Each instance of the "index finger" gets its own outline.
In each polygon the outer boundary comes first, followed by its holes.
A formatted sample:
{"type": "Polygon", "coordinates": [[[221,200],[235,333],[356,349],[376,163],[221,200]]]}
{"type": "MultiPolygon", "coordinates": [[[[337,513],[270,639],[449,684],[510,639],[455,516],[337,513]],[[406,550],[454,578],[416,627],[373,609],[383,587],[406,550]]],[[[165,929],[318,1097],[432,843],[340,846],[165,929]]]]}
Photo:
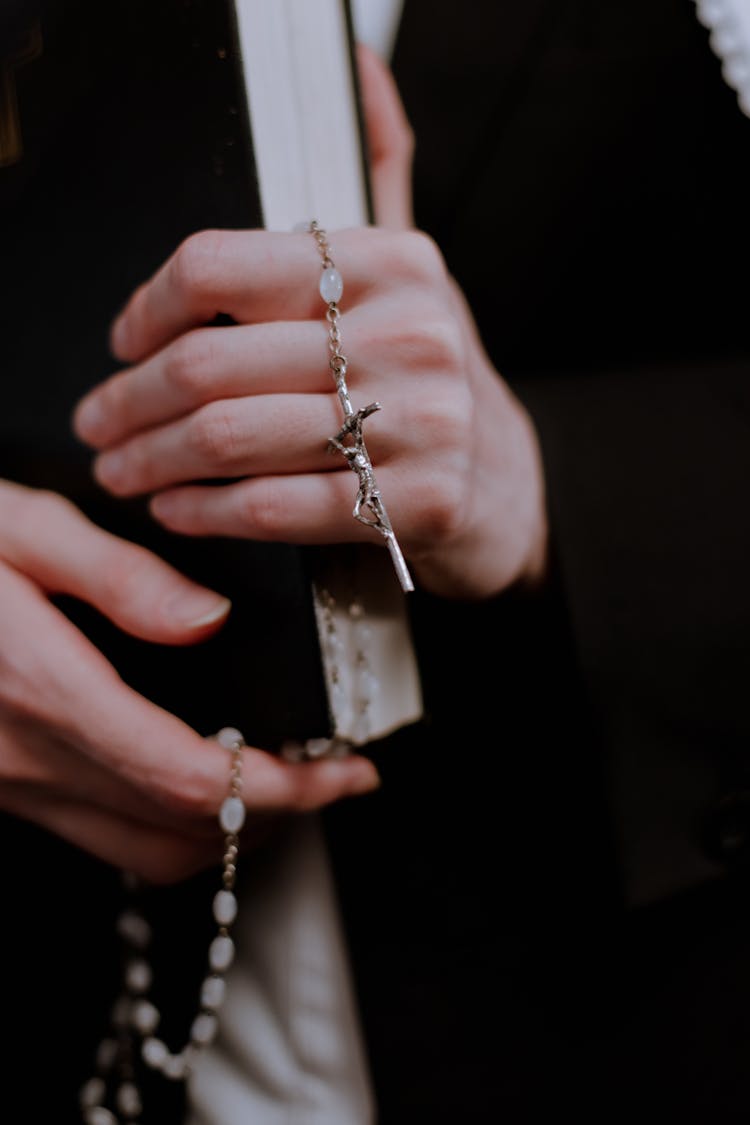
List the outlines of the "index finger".
{"type": "MultiPolygon", "coordinates": [[[[110,342],[113,353],[123,361],[138,362],[191,328],[208,324],[221,313],[241,323],[256,323],[268,320],[298,320],[320,315],[324,307],[318,290],[321,262],[311,236],[303,232],[229,231],[213,230],[191,235],[153,276],[137,289],[113,325],[110,342]]],[[[349,301],[367,281],[367,268],[354,269],[354,261],[346,280],[349,301]]],[[[349,239],[337,236],[333,240],[343,246],[349,239]]]]}

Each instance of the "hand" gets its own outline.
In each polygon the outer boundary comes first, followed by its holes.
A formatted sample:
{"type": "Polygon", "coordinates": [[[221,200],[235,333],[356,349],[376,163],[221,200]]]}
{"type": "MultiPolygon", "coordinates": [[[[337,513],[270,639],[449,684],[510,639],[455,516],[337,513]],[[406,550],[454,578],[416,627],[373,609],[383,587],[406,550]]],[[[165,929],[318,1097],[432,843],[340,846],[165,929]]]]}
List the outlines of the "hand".
{"type": "MultiPolygon", "coordinates": [[[[89,602],[121,628],[144,639],[169,644],[192,644],[212,634],[225,619],[230,607],[226,599],[191,582],[149,552],[98,529],[62,497],[0,481],[0,747],[0,808],[57,834],[106,861],[158,882],[174,881],[220,860],[222,839],[215,816],[229,788],[229,754],[126,686],[105,659],[48,599],[48,594],[65,593],[89,602]]],[[[362,758],[291,765],[259,750],[247,749],[244,763],[245,795],[251,828],[266,823],[270,814],[316,808],[345,795],[362,792],[379,784],[373,765],[362,758]]]]}
{"type": "MultiPolygon", "coordinates": [[[[100,451],[94,470],[100,483],[119,497],[154,492],[150,510],[170,530],[192,535],[221,535],[298,543],[383,542],[377,534],[351,518],[357,482],[340,457],[327,452],[327,439],[339,430],[342,416],[329,369],[324,305],[318,293],[320,261],[310,234],[206,231],[189,238],[149,281],[138,289],[114,325],[111,340],[114,354],[133,366],[107,380],[80,403],[73,422],[79,436],[100,451]],[[220,312],[237,322],[229,327],[205,327],[220,312]],[[212,478],[238,478],[219,487],[191,483],[212,478]]],[[[420,583],[439,594],[481,597],[497,593],[514,582],[537,582],[544,572],[546,549],[543,476],[533,425],[483,352],[472,317],[434,242],[419,232],[390,229],[408,221],[409,132],[389,74],[370,53],[360,54],[383,228],[339,231],[330,239],[346,288],[341,302],[343,349],[350,361],[349,386],[355,409],[377,399],[384,408],[367,422],[366,441],[393,527],[420,583]]]]}

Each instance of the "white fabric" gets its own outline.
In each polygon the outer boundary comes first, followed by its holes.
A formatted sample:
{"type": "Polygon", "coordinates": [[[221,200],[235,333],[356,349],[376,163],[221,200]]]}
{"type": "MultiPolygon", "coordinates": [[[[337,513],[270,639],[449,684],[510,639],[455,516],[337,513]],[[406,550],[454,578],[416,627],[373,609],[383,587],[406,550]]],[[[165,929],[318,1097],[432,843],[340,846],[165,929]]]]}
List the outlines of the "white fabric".
{"type": "Polygon", "coordinates": [[[234,932],[238,958],[227,974],[227,998],[221,1011],[219,1043],[201,1056],[189,1086],[193,1125],[373,1125],[375,1115],[333,888],[317,818],[309,816],[290,823],[285,834],[244,864],[249,875],[240,886],[241,906],[234,932]]]}
{"type": "Polygon", "coordinates": [[[750,117],[750,0],[696,0],[696,9],[699,21],[710,30],[710,43],[713,51],[722,61],[722,73],[726,83],[736,91],[740,107],[746,115],[750,117]]]}

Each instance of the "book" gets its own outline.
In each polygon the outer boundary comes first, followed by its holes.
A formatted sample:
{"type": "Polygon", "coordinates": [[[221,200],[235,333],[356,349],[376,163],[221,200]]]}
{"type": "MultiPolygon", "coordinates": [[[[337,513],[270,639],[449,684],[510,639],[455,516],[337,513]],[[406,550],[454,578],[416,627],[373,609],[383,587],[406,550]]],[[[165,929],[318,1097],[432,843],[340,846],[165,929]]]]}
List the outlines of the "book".
{"type": "Polygon", "coordinates": [[[340,1],[266,0],[108,0],[14,0],[11,36],[1,42],[5,161],[0,166],[0,221],[4,278],[0,316],[5,396],[0,422],[0,476],[65,493],[98,524],[152,549],[188,575],[233,599],[231,618],[214,638],[187,649],[153,645],[126,636],[89,607],[65,598],[58,602],[112,662],[127,682],[207,735],[226,724],[239,726],[251,743],[275,748],[281,740],[330,736],[333,722],[311,592],[310,553],[301,548],[243,540],[187,538],[165,532],[149,518],[144,501],[116,501],[97,488],[90,475],[90,454],[71,436],[70,415],[77,398],[115,368],[107,349],[108,325],[133,288],[153,272],[187,235],[204,228],[244,229],[265,225],[286,230],[317,204],[319,220],[336,227],[366,221],[368,204],[348,12],[340,1]],[[292,74],[315,76],[319,88],[301,101],[292,74]],[[333,196],[346,182],[349,204],[333,196]],[[303,183],[302,195],[280,192],[303,183]],[[288,75],[286,100],[277,83],[288,75]]]}

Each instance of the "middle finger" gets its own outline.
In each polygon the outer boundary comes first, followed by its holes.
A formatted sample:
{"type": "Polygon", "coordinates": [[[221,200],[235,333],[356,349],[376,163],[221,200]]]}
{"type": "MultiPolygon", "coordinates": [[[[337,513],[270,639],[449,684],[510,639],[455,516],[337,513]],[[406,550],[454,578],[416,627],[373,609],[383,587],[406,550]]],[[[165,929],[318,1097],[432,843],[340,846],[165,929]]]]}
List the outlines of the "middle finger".
{"type": "MultiPolygon", "coordinates": [[[[96,479],[117,496],[132,496],[164,488],[172,484],[217,478],[312,472],[341,469],[341,460],[328,454],[327,439],[337,433],[343,423],[336,394],[302,395],[280,395],[276,394],[212,402],[184,418],[139,434],[98,457],[93,465],[96,479]]],[[[372,425],[372,450],[381,460],[388,454],[387,434],[372,425]]]]}

